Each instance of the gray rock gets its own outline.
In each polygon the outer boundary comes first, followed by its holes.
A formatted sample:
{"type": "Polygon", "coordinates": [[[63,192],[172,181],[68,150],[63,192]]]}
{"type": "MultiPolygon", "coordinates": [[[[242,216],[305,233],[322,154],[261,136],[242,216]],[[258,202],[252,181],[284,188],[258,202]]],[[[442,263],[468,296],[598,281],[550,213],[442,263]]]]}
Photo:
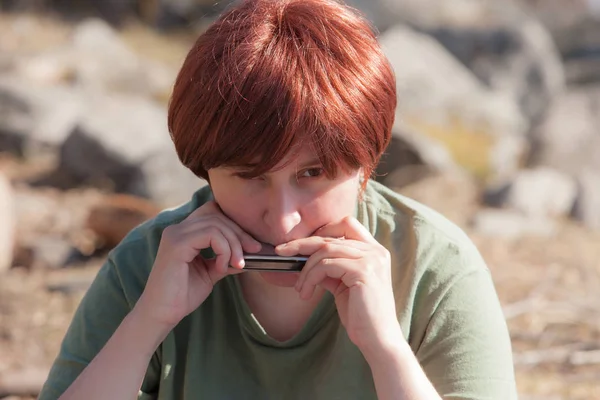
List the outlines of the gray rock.
{"type": "Polygon", "coordinates": [[[377,180],[388,186],[400,187],[418,180],[423,177],[423,172],[430,173],[445,171],[454,171],[459,169],[446,148],[436,141],[399,122],[393,129],[391,142],[381,159],[376,171],[377,180]]]}
{"type": "Polygon", "coordinates": [[[77,127],[61,146],[59,171],[74,177],[80,182],[97,182],[107,179],[112,182],[116,191],[152,198],[164,206],[171,206],[188,200],[193,192],[205,184],[180,164],[167,130],[165,109],[141,98],[125,96],[96,96],[88,97],[85,112],[77,127]]]}
{"type": "Polygon", "coordinates": [[[65,86],[39,86],[17,79],[1,79],[0,84],[0,150],[7,151],[31,158],[37,157],[48,148],[57,148],[74,128],[82,112],[81,93],[65,86]]]}
{"type": "Polygon", "coordinates": [[[61,268],[65,266],[74,250],[70,243],[63,238],[44,235],[45,236],[39,236],[31,246],[33,251],[34,263],[35,267],[50,268],[61,268]]]}
{"type": "Polygon", "coordinates": [[[428,32],[440,41],[446,48],[475,74],[482,83],[496,91],[509,94],[519,105],[521,111],[530,123],[536,123],[543,117],[555,97],[565,89],[565,72],[557,49],[550,35],[541,23],[521,13],[517,13],[518,17],[503,21],[497,21],[497,26],[483,29],[479,27],[441,27],[428,32]]]}
{"type": "Polygon", "coordinates": [[[582,221],[584,225],[592,229],[600,231],[600,170],[585,170],[580,173],[578,177],[579,193],[573,212],[573,216],[578,220],[582,221]]]}
{"type": "MultiPolygon", "coordinates": [[[[560,57],[551,35],[541,23],[535,19],[521,6],[514,2],[499,2],[483,0],[351,0],[350,3],[365,13],[381,31],[385,32],[399,24],[404,24],[435,38],[486,86],[506,94],[514,99],[528,122],[540,120],[553,99],[564,87],[564,72],[560,57]]],[[[401,56],[408,62],[410,57],[405,54],[401,56]]]]}
{"type": "Polygon", "coordinates": [[[14,201],[12,187],[9,181],[4,175],[0,173],[0,259],[0,275],[11,267],[13,259],[13,254],[15,243],[15,234],[14,201]]]}
{"type": "MultiPolygon", "coordinates": [[[[521,171],[506,185],[496,191],[495,205],[514,209],[527,216],[536,218],[555,217],[565,217],[570,215],[577,197],[577,185],[574,179],[564,173],[548,168],[541,167],[521,171]]],[[[488,197],[492,194],[488,193],[488,197]]]]}
{"type": "Polygon", "coordinates": [[[451,125],[457,118],[465,125],[479,128],[483,126],[489,127],[489,132],[496,135],[513,134],[521,135],[526,130],[526,123],[519,111],[516,103],[508,96],[494,92],[487,88],[463,65],[453,57],[434,39],[404,26],[395,26],[382,35],[380,39],[382,46],[392,65],[396,74],[399,99],[399,113],[405,121],[415,118],[445,126],[451,125]]]}
{"type": "Polygon", "coordinates": [[[528,163],[533,166],[549,166],[574,176],[578,175],[584,170],[600,170],[600,136],[599,132],[600,122],[600,86],[570,90],[560,97],[544,121],[532,134],[531,140],[532,144],[530,156],[528,163]]]}
{"type": "Polygon", "coordinates": [[[76,26],[69,41],[66,45],[29,56],[20,56],[16,62],[16,67],[12,73],[24,81],[39,85],[73,84],[85,91],[114,92],[137,94],[163,99],[170,91],[177,72],[166,67],[152,60],[145,59],[135,53],[124,43],[115,30],[104,21],[97,19],[90,19],[82,22],[76,26]]]}
{"type": "Polygon", "coordinates": [[[380,39],[382,46],[395,70],[399,100],[397,122],[405,125],[419,128],[423,125],[436,127],[437,131],[447,131],[449,136],[453,134],[453,127],[458,126],[461,131],[473,134],[489,135],[494,146],[500,146],[494,152],[496,159],[489,161],[493,176],[517,169],[526,144],[522,139],[528,127],[528,123],[523,116],[515,99],[509,94],[495,91],[481,83],[468,69],[451,55],[434,39],[404,26],[395,26],[384,33],[380,39]]]}
{"type": "Polygon", "coordinates": [[[555,235],[557,231],[557,224],[553,221],[549,219],[528,217],[516,211],[485,209],[478,212],[475,216],[472,222],[473,228],[480,234],[488,236],[509,239],[518,239],[525,236],[546,237],[555,235]]]}
{"type": "Polygon", "coordinates": [[[73,68],[76,82],[88,90],[92,89],[125,92],[149,95],[158,95],[169,91],[175,77],[175,71],[169,71],[157,64],[148,60],[143,60],[129,49],[110,26],[100,20],[92,19],[79,24],[73,33],[72,42],[65,50],[67,60],[73,68]]]}

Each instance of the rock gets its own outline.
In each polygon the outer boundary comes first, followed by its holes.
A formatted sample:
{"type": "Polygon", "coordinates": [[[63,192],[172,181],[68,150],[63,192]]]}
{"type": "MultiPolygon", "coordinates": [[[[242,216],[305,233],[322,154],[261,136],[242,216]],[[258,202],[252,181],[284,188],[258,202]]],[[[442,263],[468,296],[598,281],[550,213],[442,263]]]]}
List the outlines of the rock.
{"type": "Polygon", "coordinates": [[[583,222],[589,228],[600,231],[600,170],[585,170],[580,173],[578,177],[579,193],[573,212],[573,216],[578,220],[583,222]]]}
{"type": "Polygon", "coordinates": [[[33,254],[34,266],[41,268],[52,268],[54,269],[66,266],[74,250],[68,241],[61,237],[55,237],[43,235],[36,238],[35,242],[30,244],[33,254]]]}
{"type": "MultiPolygon", "coordinates": [[[[404,24],[433,37],[476,76],[486,86],[512,98],[528,122],[535,122],[542,117],[553,99],[564,87],[564,72],[560,57],[551,35],[539,21],[535,19],[521,6],[514,2],[498,2],[482,0],[457,0],[451,1],[435,0],[351,0],[350,3],[365,13],[385,35],[398,24],[404,24]]],[[[397,55],[408,63],[415,53],[401,52],[397,55]]]]}
{"type": "Polygon", "coordinates": [[[27,82],[40,85],[72,84],[85,91],[116,92],[142,95],[160,99],[165,98],[167,93],[170,93],[177,71],[170,69],[154,61],[139,56],[129,48],[110,25],[100,19],[90,19],[82,22],[75,27],[68,42],[61,47],[49,49],[30,56],[22,56],[17,59],[13,74],[27,82]]]}
{"type": "Polygon", "coordinates": [[[11,267],[13,259],[13,251],[15,244],[15,220],[13,192],[11,185],[7,178],[0,172],[0,274],[6,271],[11,267]]]}
{"type": "Polygon", "coordinates": [[[479,190],[473,178],[463,172],[457,171],[442,171],[428,174],[419,181],[400,187],[394,185],[394,176],[390,177],[390,187],[401,194],[418,201],[432,208],[460,226],[465,227],[473,214],[477,210],[479,202],[479,190]]]}
{"type": "Polygon", "coordinates": [[[82,86],[87,90],[115,91],[154,96],[160,96],[169,91],[175,79],[175,71],[169,71],[165,68],[149,60],[143,60],[129,49],[110,26],[100,20],[93,19],[85,21],[78,25],[73,33],[71,44],[65,49],[67,61],[73,68],[76,83],[82,86]]]}
{"type": "MultiPolygon", "coordinates": [[[[433,130],[437,139],[446,138],[451,143],[458,129],[467,136],[483,135],[489,137],[493,147],[500,142],[498,138],[509,136],[522,137],[528,125],[520,111],[516,101],[508,94],[496,92],[482,84],[469,70],[446,51],[435,39],[403,26],[395,26],[384,33],[380,39],[382,46],[395,70],[399,100],[397,121],[426,134],[433,130]]],[[[511,162],[515,164],[520,160],[516,159],[511,162]]],[[[491,160],[488,167],[493,168],[491,160]]],[[[507,159],[502,168],[506,168],[507,159]]],[[[462,160],[456,159],[459,164],[462,160]]]]}
{"type": "Polygon", "coordinates": [[[587,169],[600,170],[600,136],[597,131],[600,124],[600,86],[580,89],[572,89],[559,98],[544,121],[531,135],[532,146],[528,164],[532,166],[548,166],[575,176],[587,169]]]}
{"type": "Polygon", "coordinates": [[[103,248],[113,248],[134,228],[145,221],[156,216],[161,209],[155,204],[144,199],[128,195],[111,195],[103,197],[90,211],[86,223],[86,228],[91,230],[95,235],[99,241],[99,245],[103,248]]]}
{"type": "Polygon", "coordinates": [[[420,179],[423,171],[433,172],[438,171],[452,171],[459,168],[454,161],[446,148],[435,140],[417,132],[410,127],[397,123],[393,129],[391,142],[382,157],[376,171],[376,178],[385,185],[399,187],[420,179]],[[412,168],[416,166],[424,168],[412,168]],[[399,182],[401,178],[403,183],[399,182]]]}
{"type": "Polygon", "coordinates": [[[487,196],[487,202],[496,206],[512,208],[527,216],[536,218],[555,217],[565,217],[570,215],[577,196],[577,184],[569,175],[549,168],[540,167],[521,171],[508,183],[488,191],[487,196]]]}
{"type": "Polygon", "coordinates": [[[35,158],[50,150],[55,152],[68,135],[75,127],[83,111],[82,94],[78,91],[62,85],[56,86],[40,86],[18,79],[0,79],[0,151],[6,151],[28,158],[35,158]]]}
{"type": "Polygon", "coordinates": [[[518,239],[525,236],[546,237],[555,235],[557,231],[557,224],[552,220],[541,218],[534,218],[526,216],[516,211],[485,209],[478,212],[475,216],[472,222],[473,228],[480,234],[487,236],[509,239],[518,239]]]}
{"type": "Polygon", "coordinates": [[[120,193],[127,193],[156,200],[162,206],[172,206],[189,200],[193,192],[205,184],[188,170],[179,162],[167,129],[166,118],[166,110],[142,98],[112,95],[114,96],[93,96],[89,97],[85,112],[77,127],[62,144],[60,151],[60,162],[57,173],[67,174],[82,184],[109,180],[114,186],[114,190],[120,193]]]}
{"type": "Polygon", "coordinates": [[[523,134],[526,125],[515,103],[508,97],[493,92],[480,83],[472,73],[456,60],[434,39],[403,26],[395,26],[382,35],[380,39],[382,46],[392,65],[396,74],[399,99],[399,113],[408,124],[411,118],[420,118],[437,122],[442,125],[450,125],[453,119],[457,118],[467,124],[479,127],[487,126],[490,132],[497,135],[512,134],[523,134]]]}
{"type": "Polygon", "coordinates": [[[528,122],[535,124],[543,117],[553,101],[565,88],[565,72],[558,52],[550,34],[539,22],[521,12],[516,12],[517,17],[509,19],[498,18],[495,26],[485,28],[477,27],[441,27],[427,31],[474,73],[481,82],[496,91],[508,94],[515,100],[528,122]]]}

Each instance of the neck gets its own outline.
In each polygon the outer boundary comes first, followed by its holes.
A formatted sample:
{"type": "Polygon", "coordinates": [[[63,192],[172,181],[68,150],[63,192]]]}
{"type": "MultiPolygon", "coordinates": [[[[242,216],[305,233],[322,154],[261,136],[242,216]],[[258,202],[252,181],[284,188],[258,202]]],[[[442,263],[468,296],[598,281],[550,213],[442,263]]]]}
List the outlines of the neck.
{"type": "MultiPolygon", "coordinates": [[[[324,289],[317,288],[313,297],[307,301],[301,300],[293,286],[289,287],[279,286],[268,282],[261,274],[253,273],[245,273],[240,275],[240,281],[244,297],[253,314],[268,334],[276,340],[283,341],[290,339],[298,333],[306,323],[324,295],[324,289]]],[[[275,274],[285,274],[279,272],[275,274]]]]}

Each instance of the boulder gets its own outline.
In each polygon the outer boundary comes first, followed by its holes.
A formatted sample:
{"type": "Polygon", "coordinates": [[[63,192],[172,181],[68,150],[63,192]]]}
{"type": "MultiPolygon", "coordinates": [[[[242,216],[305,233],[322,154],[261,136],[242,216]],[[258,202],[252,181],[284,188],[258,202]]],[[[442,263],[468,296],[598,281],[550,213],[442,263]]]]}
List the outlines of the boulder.
{"type": "Polygon", "coordinates": [[[454,171],[459,169],[447,149],[439,142],[401,123],[397,123],[392,132],[391,142],[382,157],[375,173],[376,179],[385,185],[399,188],[405,185],[416,181],[431,172],[454,171]]]}
{"type": "Polygon", "coordinates": [[[12,187],[8,179],[0,172],[0,274],[6,271],[12,266],[13,256],[13,252],[15,245],[15,228],[16,223],[15,219],[14,202],[12,187]]]}
{"type": "Polygon", "coordinates": [[[58,174],[66,174],[80,184],[108,182],[118,193],[127,193],[156,200],[162,206],[172,206],[189,200],[193,192],[205,184],[180,163],[169,135],[166,122],[166,109],[137,96],[90,96],[86,104],[87,108],[78,124],[61,146],[58,174]]]}
{"type": "Polygon", "coordinates": [[[545,167],[522,170],[510,181],[491,190],[485,196],[488,204],[516,210],[527,216],[536,218],[557,217],[568,217],[571,213],[578,194],[577,182],[567,174],[545,167]]]}
{"type": "Polygon", "coordinates": [[[0,80],[0,117],[0,150],[15,152],[29,159],[33,159],[47,153],[58,158],[58,167],[51,175],[39,180],[38,184],[55,186],[64,189],[81,185],[92,185],[154,199],[163,206],[170,206],[189,200],[191,193],[204,184],[179,162],[167,129],[166,108],[139,96],[123,94],[108,94],[63,86],[37,86],[15,79],[9,82],[0,80]]]}
{"type": "Polygon", "coordinates": [[[86,19],[76,25],[65,45],[40,52],[34,55],[19,57],[14,74],[24,80],[38,84],[73,84],[85,91],[115,92],[137,94],[161,99],[165,98],[170,91],[175,78],[176,72],[152,60],[146,59],[133,52],[110,25],[99,19],[86,19]]]}
{"type": "Polygon", "coordinates": [[[558,226],[556,222],[550,219],[542,218],[534,218],[524,215],[517,211],[489,209],[483,209],[477,213],[471,222],[474,230],[479,234],[506,239],[519,239],[526,236],[541,237],[550,237],[557,233],[558,226]]]}
{"type": "Polygon", "coordinates": [[[75,127],[83,111],[82,94],[78,90],[70,88],[64,85],[50,86],[39,86],[23,80],[5,78],[0,80],[0,151],[6,151],[27,158],[37,158],[47,150],[57,149],[75,127]]]}
{"type": "Polygon", "coordinates": [[[532,145],[528,163],[532,166],[548,166],[575,176],[579,175],[583,170],[593,170],[600,171],[600,137],[599,133],[600,121],[600,85],[594,87],[571,89],[559,98],[543,122],[532,132],[531,139],[532,145]]]}
{"type": "MultiPolygon", "coordinates": [[[[434,137],[443,143],[470,142],[473,136],[485,137],[490,141],[492,149],[508,137],[515,137],[513,142],[524,147],[524,142],[519,140],[527,130],[528,124],[521,112],[517,103],[511,95],[495,91],[483,84],[462,64],[446,51],[444,47],[431,37],[404,26],[397,25],[385,32],[380,39],[382,46],[392,65],[396,74],[399,103],[396,120],[400,123],[413,128],[418,132],[434,137]]],[[[489,169],[515,169],[520,161],[520,154],[526,150],[514,151],[515,156],[512,160],[505,157],[501,165],[488,161],[489,169]]],[[[460,164],[461,160],[455,157],[456,162],[460,164]]],[[[492,170],[492,174],[500,173],[492,170]]]]}
{"type": "Polygon", "coordinates": [[[577,180],[579,187],[579,192],[573,212],[574,217],[588,227],[595,230],[600,231],[600,170],[583,170],[578,175],[577,180]]]}
{"type": "Polygon", "coordinates": [[[99,247],[109,249],[114,247],[134,228],[145,221],[154,217],[161,209],[153,203],[144,199],[129,195],[108,195],[102,198],[90,210],[85,224],[86,228],[92,231],[97,239],[99,247]]]}

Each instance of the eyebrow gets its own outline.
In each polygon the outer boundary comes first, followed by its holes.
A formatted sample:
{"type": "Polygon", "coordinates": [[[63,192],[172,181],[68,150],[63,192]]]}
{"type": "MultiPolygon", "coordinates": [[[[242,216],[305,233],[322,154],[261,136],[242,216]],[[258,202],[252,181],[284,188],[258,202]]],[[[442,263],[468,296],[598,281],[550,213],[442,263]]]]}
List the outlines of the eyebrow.
{"type": "Polygon", "coordinates": [[[304,162],[297,167],[300,169],[317,165],[321,165],[322,164],[320,160],[318,158],[314,158],[304,162]]]}

